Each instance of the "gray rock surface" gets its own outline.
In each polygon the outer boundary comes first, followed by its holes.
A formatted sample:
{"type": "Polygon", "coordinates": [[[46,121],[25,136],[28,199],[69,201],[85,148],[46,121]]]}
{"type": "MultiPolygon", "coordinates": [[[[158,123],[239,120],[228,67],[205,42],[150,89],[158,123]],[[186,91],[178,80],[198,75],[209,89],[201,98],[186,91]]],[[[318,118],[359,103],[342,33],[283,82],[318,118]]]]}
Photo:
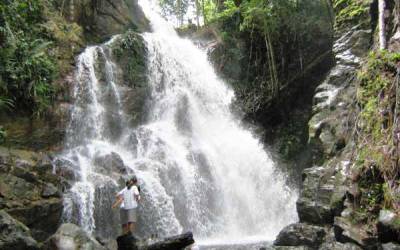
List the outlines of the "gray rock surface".
{"type": "Polygon", "coordinates": [[[400,250],[400,244],[392,242],[388,243],[382,245],[382,250],[400,250]]]}
{"type": "Polygon", "coordinates": [[[17,250],[21,249],[28,250],[34,250],[39,249],[38,243],[32,238],[30,232],[28,228],[20,222],[16,220],[3,210],[0,210],[0,249],[5,250],[17,250]]]}
{"type": "Polygon", "coordinates": [[[78,23],[85,29],[86,33],[94,37],[97,37],[103,40],[113,35],[123,33],[126,29],[131,28],[142,31],[149,30],[149,23],[137,2],[137,0],[86,0],[80,1],[66,0],[64,1],[58,0],[60,6],[65,14],[70,20],[78,23]]]}
{"type": "Polygon", "coordinates": [[[68,223],[61,225],[58,229],[56,233],[49,238],[43,245],[42,250],[68,250],[72,249],[77,250],[106,250],[106,248],[102,246],[99,242],[86,233],[83,229],[74,224],[68,223]]]}
{"type": "Polygon", "coordinates": [[[390,210],[382,209],[379,214],[378,223],[377,227],[380,237],[381,242],[398,241],[400,240],[400,216],[399,216],[394,212],[390,210]]]}
{"type": "Polygon", "coordinates": [[[296,204],[299,217],[301,222],[305,222],[317,224],[327,224],[333,222],[333,215],[331,210],[330,203],[331,196],[333,192],[334,186],[332,182],[328,180],[326,183],[323,179],[324,174],[325,176],[326,169],[322,167],[315,167],[304,170],[303,175],[305,178],[303,182],[301,193],[299,198],[296,204]]]}
{"type": "Polygon", "coordinates": [[[8,154],[4,161],[0,166],[0,188],[1,192],[0,203],[0,209],[4,209],[9,214],[24,224],[29,228],[32,235],[36,240],[40,241],[44,240],[56,231],[61,218],[63,207],[63,202],[61,196],[61,188],[63,180],[52,173],[52,168],[48,163],[44,164],[42,160],[43,156],[27,151],[15,151],[8,154]],[[16,164],[16,162],[25,162],[22,164],[16,164]]]}
{"type": "Polygon", "coordinates": [[[279,246],[307,246],[311,247],[316,248],[321,244],[326,233],[324,228],[318,226],[302,223],[296,223],[288,226],[283,229],[279,234],[274,242],[274,245],[279,246]]]}
{"type": "Polygon", "coordinates": [[[127,169],[121,157],[117,153],[113,152],[111,154],[103,155],[99,155],[99,156],[95,158],[96,170],[97,171],[102,174],[106,175],[110,175],[113,173],[125,174],[127,173],[127,169]]]}
{"type": "Polygon", "coordinates": [[[378,238],[370,233],[369,229],[362,225],[358,225],[353,223],[351,217],[335,217],[334,225],[335,235],[336,239],[340,242],[345,243],[355,243],[359,245],[364,249],[375,249],[378,245],[378,238]]]}

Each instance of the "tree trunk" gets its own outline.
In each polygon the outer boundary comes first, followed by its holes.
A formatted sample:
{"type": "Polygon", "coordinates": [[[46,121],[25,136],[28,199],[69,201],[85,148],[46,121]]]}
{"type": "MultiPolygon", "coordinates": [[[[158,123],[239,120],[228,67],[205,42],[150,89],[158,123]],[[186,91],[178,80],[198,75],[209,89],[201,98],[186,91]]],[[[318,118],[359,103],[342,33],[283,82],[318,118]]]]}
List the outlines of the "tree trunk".
{"type": "Polygon", "coordinates": [[[379,14],[379,41],[380,49],[382,49],[382,50],[387,48],[386,31],[386,0],[378,0],[379,14]]]}
{"type": "Polygon", "coordinates": [[[205,1],[207,0],[202,0],[202,9],[203,17],[204,25],[206,26],[208,21],[207,18],[205,10],[205,1]]]}
{"type": "Polygon", "coordinates": [[[200,25],[200,5],[199,0],[195,0],[196,10],[196,20],[197,26],[199,29],[200,25]]]}
{"type": "Polygon", "coordinates": [[[177,11],[176,9],[178,16],[178,26],[182,26],[183,24],[183,20],[182,5],[182,0],[177,0],[177,11]]]}

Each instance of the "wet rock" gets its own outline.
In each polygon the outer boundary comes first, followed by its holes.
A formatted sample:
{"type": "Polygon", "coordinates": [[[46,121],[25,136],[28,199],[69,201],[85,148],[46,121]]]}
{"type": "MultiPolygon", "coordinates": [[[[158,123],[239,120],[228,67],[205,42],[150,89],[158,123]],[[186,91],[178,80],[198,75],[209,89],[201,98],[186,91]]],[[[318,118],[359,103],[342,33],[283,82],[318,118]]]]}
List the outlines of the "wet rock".
{"type": "Polygon", "coordinates": [[[61,197],[61,195],[59,191],[53,184],[49,183],[47,183],[43,190],[42,194],[40,195],[44,198],[57,197],[61,197]]]}
{"type": "Polygon", "coordinates": [[[326,233],[323,227],[316,226],[303,223],[295,223],[297,224],[292,224],[284,228],[279,234],[274,242],[274,245],[279,246],[308,246],[313,248],[317,248],[321,244],[326,233]]]}
{"type": "Polygon", "coordinates": [[[127,173],[127,169],[122,159],[117,153],[113,152],[110,154],[97,156],[94,161],[97,167],[95,171],[105,175],[109,175],[113,173],[116,173],[123,174],[127,173]]]}
{"type": "Polygon", "coordinates": [[[392,37],[389,42],[389,47],[388,45],[389,50],[393,52],[400,51],[400,30],[398,30],[392,37]]]}
{"type": "Polygon", "coordinates": [[[20,222],[16,220],[3,210],[0,210],[0,249],[5,250],[15,250],[19,249],[34,250],[39,249],[38,243],[31,237],[29,229],[24,225],[20,222]]]}
{"type": "Polygon", "coordinates": [[[78,175],[77,172],[79,167],[74,164],[71,162],[65,159],[63,159],[57,158],[53,163],[55,167],[55,173],[56,175],[61,177],[66,180],[72,182],[72,181],[76,181],[79,176],[76,175],[78,175]]]}
{"type": "Polygon", "coordinates": [[[316,224],[328,224],[333,222],[333,216],[330,205],[331,196],[333,192],[334,188],[333,182],[329,176],[327,182],[322,179],[326,175],[327,171],[324,167],[315,167],[304,170],[303,175],[304,179],[300,196],[296,204],[300,222],[306,222],[316,224]]]}
{"type": "Polygon", "coordinates": [[[120,82],[126,87],[121,96],[123,107],[125,114],[128,114],[127,120],[131,126],[138,126],[146,117],[145,111],[147,107],[147,101],[151,94],[151,88],[149,87],[147,75],[147,47],[146,47],[142,36],[137,33],[129,31],[117,39],[112,45],[113,54],[118,64],[122,71],[120,82]]]}
{"type": "Polygon", "coordinates": [[[61,197],[61,188],[63,180],[52,173],[52,168],[50,160],[47,156],[44,157],[37,153],[25,150],[9,150],[2,153],[2,149],[0,147],[0,155],[5,155],[5,159],[9,159],[4,168],[0,168],[0,208],[28,227],[33,238],[39,241],[43,241],[56,231],[61,219],[63,207],[63,201],[61,197]]]}
{"type": "Polygon", "coordinates": [[[342,243],[338,242],[334,241],[336,242],[324,243],[320,246],[319,250],[361,250],[363,249],[359,246],[355,244],[351,243],[342,243]]]}
{"type": "Polygon", "coordinates": [[[143,250],[171,250],[184,249],[190,246],[195,243],[192,232],[188,232],[183,234],[182,234],[160,239],[154,240],[152,244],[145,241],[141,241],[137,239],[133,236],[128,234],[129,235],[122,235],[117,238],[118,248],[120,250],[134,250],[138,249],[143,250]]]}
{"type": "Polygon", "coordinates": [[[32,183],[38,182],[38,178],[36,173],[32,171],[32,168],[29,169],[28,166],[22,167],[15,166],[11,171],[13,175],[25,180],[26,181],[32,183]]]}
{"type": "Polygon", "coordinates": [[[42,250],[62,250],[67,249],[84,250],[88,249],[95,250],[106,250],[106,248],[104,247],[81,228],[74,224],[69,223],[63,224],[58,228],[57,232],[48,239],[43,245],[42,250]]]}
{"type": "Polygon", "coordinates": [[[58,198],[53,198],[51,199],[43,199],[36,201],[29,201],[25,204],[20,204],[7,209],[8,213],[22,222],[30,228],[32,236],[36,239],[40,241],[44,240],[56,231],[57,228],[60,223],[62,214],[63,206],[62,200],[58,198]]]}
{"type": "Polygon", "coordinates": [[[360,250],[363,249],[359,246],[355,244],[351,243],[343,243],[336,241],[335,234],[333,228],[331,227],[328,232],[328,233],[325,238],[324,241],[319,248],[319,250],[360,250]]]}
{"type": "Polygon", "coordinates": [[[393,211],[382,209],[379,214],[378,227],[379,237],[382,242],[399,241],[400,241],[400,217],[395,213],[393,211]]]}
{"type": "Polygon", "coordinates": [[[367,228],[363,225],[357,225],[353,224],[350,216],[348,217],[335,217],[334,224],[335,236],[338,241],[344,243],[354,243],[361,246],[364,249],[376,249],[378,244],[378,240],[376,236],[369,232],[367,228]]]}
{"type": "MultiPolygon", "coordinates": [[[[312,248],[305,246],[274,246],[271,248],[264,248],[264,250],[271,250],[269,249],[274,250],[311,250],[312,248]]],[[[262,250],[262,249],[263,248],[259,249],[262,250]]]]}
{"type": "Polygon", "coordinates": [[[96,229],[95,232],[96,237],[103,238],[116,238],[120,230],[120,220],[118,210],[110,209],[115,200],[115,195],[119,190],[113,181],[105,179],[100,182],[96,183],[95,187],[94,198],[94,203],[96,207],[93,215],[95,222],[96,229]]]}
{"type": "Polygon", "coordinates": [[[138,241],[133,235],[127,234],[129,235],[122,235],[118,237],[116,241],[117,241],[118,249],[121,250],[138,250],[138,246],[137,245],[138,241]]]}
{"type": "Polygon", "coordinates": [[[50,158],[46,155],[44,155],[37,163],[35,167],[35,169],[39,174],[43,175],[48,173],[52,173],[53,171],[53,164],[50,158]]]}
{"type": "Polygon", "coordinates": [[[21,202],[26,199],[39,199],[38,191],[39,193],[39,187],[30,182],[26,181],[26,180],[14,175],[10,174],[0,174],[0,187],[2,194],[4,198],[10,201],[17,201],[21,202]]]}
{"type": "Polygon", "coordinates": [[[388,242],[390,243],[382,244],[382,250],[400,250],[400,244],[392,242],[388,242]]]}

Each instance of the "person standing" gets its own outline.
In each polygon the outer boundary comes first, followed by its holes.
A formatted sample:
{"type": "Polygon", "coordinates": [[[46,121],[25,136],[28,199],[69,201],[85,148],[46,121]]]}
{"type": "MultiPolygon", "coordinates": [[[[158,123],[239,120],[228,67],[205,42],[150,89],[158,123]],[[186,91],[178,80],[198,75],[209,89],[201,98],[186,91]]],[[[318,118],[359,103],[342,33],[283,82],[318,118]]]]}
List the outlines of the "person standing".
{"type": "Polygon", "coordinates": [[[137,211],[138,203],[140,200],[140,195],[139,190],[137,184],[137,180],[136,175],[126,182],[126,187],[119,192],[116,197],[116,202],[112,206],[112,208],[116,208],[120,204],[120,218],[122,226],[123,234],[134,233],[136,228],[137,216],[137,211]]]}

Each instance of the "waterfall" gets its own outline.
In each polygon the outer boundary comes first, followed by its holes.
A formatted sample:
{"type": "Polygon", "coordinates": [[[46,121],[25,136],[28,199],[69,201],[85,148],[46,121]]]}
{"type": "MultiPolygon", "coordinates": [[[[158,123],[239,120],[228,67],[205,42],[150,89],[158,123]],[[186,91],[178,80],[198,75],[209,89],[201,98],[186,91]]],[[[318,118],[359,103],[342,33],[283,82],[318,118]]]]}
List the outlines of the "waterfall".
{"type": "Polygon", "coordinates": [[[65,149],[60,158],[69,163],[77,174],[76,181],[65,199],[65,219],[79,224],[90,232],[104,237],[117,235],[119,224],[117,213],[110,208],[114,194],[121,186],[121,178],[108,172],[103,160],[110,156],[115,161],[120,161],[138,176],[142,191],[142,199],[139,210],[139,234],[146,236],[153,234],[164,236],[177,234],[189,229],[200,242],[226,242],[237,240],[271,241],[284,226],[297,220],[295,205],[297,194],[287,186],[285,175],[279,171],[259,140],[241,124],[231,111],[231,103],[234,97],[233,90],[218,78],[207,58],[206,52],[198,48],[190,41],[179,37],[170,24],[163,19],[149,0],[144,0],[139,2],[152,25],[152,32],[143,34],[148,50],[148,84],[151,89],[146,122],[135,127],[129,125],[122,105],[130,100],[121,97],[127,89],[118,80],[118,66],[113,60],[111,46],[117,37],[102,45],[89,47],[79,56],[77,65],[74,104],[68,129],[65,149]]]}

